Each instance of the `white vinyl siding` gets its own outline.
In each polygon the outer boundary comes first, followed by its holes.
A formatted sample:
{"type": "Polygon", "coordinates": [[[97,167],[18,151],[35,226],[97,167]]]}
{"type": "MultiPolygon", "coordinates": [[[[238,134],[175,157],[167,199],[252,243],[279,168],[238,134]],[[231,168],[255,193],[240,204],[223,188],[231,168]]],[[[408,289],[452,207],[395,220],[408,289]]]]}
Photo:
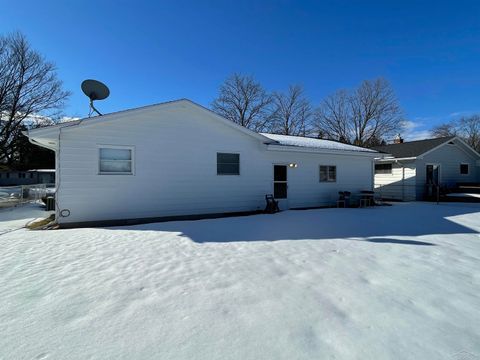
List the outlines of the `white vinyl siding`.
{"type": "Polygon", "coordinates": [[[411,161],[404,161],[400,163],[377,163],[376,166],[390,164],[391,172],[375,172],[374,181],[375,179],[375,190],[382,198],[406,201],[412,201],[416,199],[416,171],[415,162],[411,161]]]}
{"type": "MultiPolygon", "coordinates": [[[[424,191],[426,180],[426,164],[439,164],[440,168],[440,183],[442,186],[455,187],[457,183],[470,182],[479,182],[479,167],[475,165],[478,158],[468,150],[457,140],[453,140],[454,145],[445,145],[428,154],[421,159],[417,160],[417,185],[420,192],[424,191]],[[466,165],[468,164],[468,174],[462,174],[460,170],[461,164],[466,165]]],[[[421,192],[418,197],[421,198],[421,192]]]]}

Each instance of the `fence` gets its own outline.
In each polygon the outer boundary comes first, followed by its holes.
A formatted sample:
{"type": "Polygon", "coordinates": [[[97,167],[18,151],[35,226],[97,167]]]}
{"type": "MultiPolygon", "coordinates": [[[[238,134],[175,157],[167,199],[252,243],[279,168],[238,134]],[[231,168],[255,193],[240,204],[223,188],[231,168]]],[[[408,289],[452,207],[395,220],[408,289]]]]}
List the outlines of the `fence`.
{"type": "Polygon", "coordinates": [[[55,192],[54,184],[33,184],[31,185],[22,185],[16,186],[0,187],[0,208],[5,208],[10,207],[29,202],[34,202],[39,201],[43,198],[49,196],[53,196],[55,192]]]}

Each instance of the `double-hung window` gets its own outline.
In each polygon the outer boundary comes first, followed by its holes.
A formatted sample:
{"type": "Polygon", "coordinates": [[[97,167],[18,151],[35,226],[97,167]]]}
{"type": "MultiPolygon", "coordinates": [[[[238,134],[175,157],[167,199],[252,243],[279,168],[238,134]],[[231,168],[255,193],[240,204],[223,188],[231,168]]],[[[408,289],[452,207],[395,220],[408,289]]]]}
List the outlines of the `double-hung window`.
{"type": "Polygon", "coordinates": [[[236,153],[217,153],[217,175],[240,175],[240,154],[236,153]]]}
{"type": "Polygon", "coordinates": [[[320,174],[319,181],[322,182],[336,182],[336,166],[331,166],[321,165],[320,168],[320,174]]]}
{"type": "Polygon", "coordinates": [[[464,175],[468,175],[469,173],[469,164],[465,163],[461,163],[463,164],[460,164],[460,174],[464,175]]]}
{"type": "Polygon", "coordinates": [[[99,174],[121,174],[128,175],[133,174],[133,147],[123,146],[99,146],[99,174]]]}

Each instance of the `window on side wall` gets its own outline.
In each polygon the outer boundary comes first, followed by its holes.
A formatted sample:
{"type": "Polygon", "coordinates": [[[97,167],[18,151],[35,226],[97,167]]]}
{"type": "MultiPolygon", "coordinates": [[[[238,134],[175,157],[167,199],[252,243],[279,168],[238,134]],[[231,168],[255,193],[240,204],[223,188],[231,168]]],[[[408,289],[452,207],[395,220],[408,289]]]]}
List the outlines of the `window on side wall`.
{"type": "Polygon", "coordinates": [[[236,153],[217,153],[217,175],[240,175],[240,154],[236,153]]]}
{"type": "Polygon", "coordinates": [[[99,174],[125,175],[129,175],[133,174],[133,147],[109,146],[99,146],[99,174]]]}
{"type": "Polygon", "coordinates": [[[392,174],[392,164],[390,163],[386,163],[388,164],[375,164],[375,174],[392,174]]]}
{"type": "Polygon", "coordinates": [[[468,175],[469,173],[469,164],[460,164],[460,174],[464,175],[468,175]]]}
{"type": "Polygon", "coordinates": [[[331,166],[321,165],[320,168],[320,182],[336,182],[336,166],[331,166]]]}

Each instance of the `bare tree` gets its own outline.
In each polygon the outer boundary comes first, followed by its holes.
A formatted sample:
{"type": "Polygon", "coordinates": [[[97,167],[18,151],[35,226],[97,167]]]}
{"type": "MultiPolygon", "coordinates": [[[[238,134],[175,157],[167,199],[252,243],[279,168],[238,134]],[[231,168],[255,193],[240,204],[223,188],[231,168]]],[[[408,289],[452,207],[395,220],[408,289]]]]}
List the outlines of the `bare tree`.
{"type": "Polygon", "coordinates": [[[287,93],[279,93],[277,92],[273,94],[273,106],[274,108],[272,117],[273,125],[272,131],[277,134],[306,136],[310,132],[311,105],[304,95],[304,91],[302,87],[298,85],[290,86],[287,93]]]}
{"type": "Polygon", "coordinates": [[[458,136],[464,140],[468,144],[477,151],[480,151],[480,114],[473,114],[475,115],[467,116],[463,117],[457,120],[454,120],[450,122],[438,125],[431,130],[432,136],[437,137],[458,136]]]}
{"type": "Polygon", "coordinates": [[[0,36],[0,162],[11,165],[15,156],[17,140],[26,126],[32,126],[38,123],[36,120],[39,115],[47,115],[51,117],[59,113],[70,93],[62,89],[62,82],[57,78],[56,69],[53,63],[47,61],[37,52],[31,48],[24,35],[20,33],[15,33],[7,36],[0,36]]]}
{"type": "Polygon", "coordinates": [[[459,131],[461,135],[468,144],[477,151],[480,152],[480,115],[476,114],[471,116],[461,118],[459,121],[459,131]]]}
{"type": "Polygon", "coordinates": [[[380,78],[372,81],[368,80],[363,81],[359,88],[353,94],[350,99],[352,114],[352,122],[354,133],[354,143],[361,146],[367,146],[374,145],[378,140],[400,131],[402,127],[402,112],[394,92],[390,85],[385,79],[380,78]]]}
{"type": "Polygon", "coordinates": [[[255,131],[261,131],[265,129],[270,119],[271,112],[270,107],[272,103],[272,98],[263,88],[260,83],[256,82],[253,77],[239,74],[234,74],[221,85],[218,98],[213,101],[212,106],[213,111],[226,118],[240,125],[255,131]]]}
{"type": "Polygon", "coordinates": [[[325,137],[347,143],[351,143],[362,146],[374,146],[381,142],[384,138],[400,131],[403,123],[402,112],[393,90],[386,80],[379,78],[379,79],[363,81],[357,89],[350,93],[346,90],[340,90],[324,99],[315,113],[315,124],[318,132],[325,137]]]}
{"type": "Polygon", "coordinates": [[[328,96],[322,101],[320,107],[314,112],[314,121],[315,127],[320,137],[340,141],[346,143],[350,143],[353,132],[351,121],[351,116],[350,99],[347,90],[340,90],[328,96]]]}
{"type": "Polygon", "coordinates": [[[453,136],[457,135],[458,131],[458,125],[454,122],[451,122],[442,124],[436,126],[430,131],[433,137],[438,138],[444,137],[453,136]]]}

